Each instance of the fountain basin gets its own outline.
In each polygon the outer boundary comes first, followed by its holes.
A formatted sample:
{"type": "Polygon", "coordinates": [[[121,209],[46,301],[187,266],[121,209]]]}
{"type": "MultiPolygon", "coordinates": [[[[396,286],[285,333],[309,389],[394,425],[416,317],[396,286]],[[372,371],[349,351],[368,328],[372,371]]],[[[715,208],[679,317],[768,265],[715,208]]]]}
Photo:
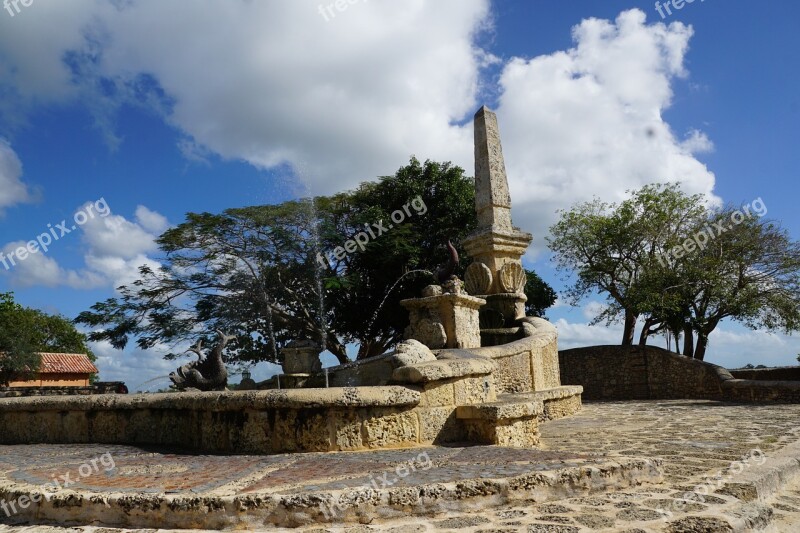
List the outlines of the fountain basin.
{"type": "Polygon", "coordinates": [[[0,444],[39,443],[95,443],[152,445],[214,453],[244,453],[265,454],[286,452],[355,450],[382,447],[414,446],[420,443],[418,414],[415,410],[421,399],[421,393],[403,386],[237,392],[174,393],[120,396],[17,398],[0,401],[0,444]]]}
{"type": "Polygon", "coordinates": [[[225,392],[191,392],[154,394],[11,398],[0,401],[0,444],[44,444],[77,443],[153,445],[204,453],[237,454],[274,454],[290,452],[321,452],[413,447],[424,445],[466,442],[497,445],[530,447],[538,445],[538,425],[543,422],[579,411],[581,387],[560,387],[556,329],[544,320],[527,318],[519,322],[524,338],[501,346],[432,352],[414,340],[400,345],[394,353],[327,370],[332,388],[324,388],[324,372],[303,378],[318,388],[225,392]],[[360,386],[346,386],[352,381],[360,386]]]}

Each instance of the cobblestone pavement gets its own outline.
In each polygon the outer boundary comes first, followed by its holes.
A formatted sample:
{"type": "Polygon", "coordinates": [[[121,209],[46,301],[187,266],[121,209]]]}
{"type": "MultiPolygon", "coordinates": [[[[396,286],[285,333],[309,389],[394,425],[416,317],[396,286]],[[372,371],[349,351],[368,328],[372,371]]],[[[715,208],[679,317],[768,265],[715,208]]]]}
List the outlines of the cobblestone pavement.
{"type": "MultiPolygon", "coordinates": [[[[698,401],[588,403],[578,415],[542,425],[542,451],[487,448],[439,448],[425,450],[437,467],[416,474],[430,473],[438,479],[479,475],[516,474],[527,461],[537,469],[595,461],[597,452],[606,458],[647,457],[662,459],[665,483],[544,502],[518,501],[511,504],[478,507],[465,500],[459,509],[432,517],[412,517],[348,527],[308,526],[294,531],[356,533],[378,531],[397,533],[458,531],[462,533],[527,533],[650,532],[680,533],[758,530],[786,533],[800,531],[800,477],[788,477],[775,493],[759,499],[755,486],[768,472],[792,470],[784,465],[800,465],[800,405],[743,405],[698,401]],[[696,491],[689,501],[683,499],[696,491]]],[[[113,452],[119,470],[126,473],[125,487],[110,479],[81,479],[86,487],[108,486],[114,490],[196,490],[243,493],[284,490],[288,487],[307,491],[364,485],[371,475],[395,464],[400,453],[413,460],[419,450],[324,455],[316,454],[265,457],[149,456],[144,452],[100,446],[59,448],[67,464],[78,464],[87,454],[113,452]]],[[[42,448],[17,446],[12,459],[0,446],[0,470],[23,481],[48,479],[55,471],[51,458],[43,461],[42,448]]],[[[113,533],[127,530],[88,527],[63,529],[36,526],[15,528],[0,525],[0,533],[30,531],[113,533]]],[[[409,486],[422,481],[420,477],[403,478],[409,486]]],[[[265,528],[258,531],[290,531],[265,528]]]]}

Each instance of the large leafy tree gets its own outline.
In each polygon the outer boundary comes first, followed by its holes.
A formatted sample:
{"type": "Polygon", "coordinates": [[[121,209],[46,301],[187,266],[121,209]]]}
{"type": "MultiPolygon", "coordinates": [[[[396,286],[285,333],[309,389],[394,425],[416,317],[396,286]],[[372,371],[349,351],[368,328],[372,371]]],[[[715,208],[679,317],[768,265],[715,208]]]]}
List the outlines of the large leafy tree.
{"type": "Polygon", "coordinates": [[[616,205],[595,201],[580,205],[562,214],[561,219],[552,229],[551,245],[560,267],[578,278],[569,293],[575,303],[592,292],[606,293],[610,304],[597,320],[623,319],[625,324],[623,344],[631,344],[637,319],[644,317],[640,343],[646,343],[648,336],[663,330],[684,338],[684,355],[705,358],[709,336],[724,319],[736,320],[754,329],[794,331],[800,324],[800,248],[780,226],[752,215],[744,216],[737,208],[705,209],[705,197],[685,195],[677,185],[651,185],[634,192],[628,200],[616,205]],[[701,232],[706,235],[700,247],[697,240],[701,232]]]}
{"type": "MultiPolygon", "coordinates": [[[[226,360],[243,362],[280,361],[279,348],[291,340],[302,337],[320,342],[343,363],[348,361],[347,344],[358,344],[358,358],[381,354],[401,339],[409,318],[398,300],[418,295],[421,289],[434,281],[430,273],[446,260],[446,244],[449,239],[460,249],[460,240],[475,228],[474,185],[459,167],[428,161],[423,164],[414,158],[396,173],[347,193],[279,204],[225,210],[222,214],[188,214],[186,222],[162,235],[157,243],[165,254],[160,269],[140,268],[140,280],[119,288],[120,296],[98,303],[78,317],[78,322],[94,327],[91,340],[107,340],[121,350],[132,338],[145,350],[164,343],[175,345],[202,337],[213,343],[213,331],[218,328],[238,337],[226,352],[226,360]]],[[[538,302],[542,310],[551,304],[538,302]]]]}
{"type": "Polygon", "coordinates": [[[682,193],[678,184],[654,184],[632,192],[630,198],[618,204],[605,203],[598,199],[577,205],[566,211],[562,211],[556,224],[551,228],[548,243],[554,254],[559,269],[574,276],[572,285],[567,292],[568,297],[574,304],[589,295],[597,292],[607,295],[609,306],[594,322],[612,321],[622,318],[624,323],[622,345],[633,345],[635,328],[639,316],[648,309],[647,297],[655,295],[642,289],[641,280],[648,265],[677,242],[705,213],[702,196],[688,196],[682,193]]]}
{"type": "Polygon", "coordinates": [[[0,384],[7,384],[13,377],[27,378],[39,368],[41,361],[40,352],[71,353],[86,353],[93,362],[96,358],[87,345],[85,335],[78,331],[70,320],[58,315],[50,315],[38,310],[24,307],[15,302],[12,293],[0,293],[0,384]]]}
{"type": "Polygon", "coordinates": [[[746,216],[736,207],[728,206],[710,213],[702,225],[698,225],[687,238],[705,233],[712,236],[705,245],[689,253],[683,245],[681,257],[673,257],[670,265],[666,269],[663,264],[653,265],[653,292],[664,295],[650,307],[652,320],[684,324],[684,354],[701,360],[705,357],[710,335],[723,319],[733,319],[753,329],[795,331],[800,325],[800,245],[792,240],[786,231],[773,222],[753,216],[746,216]]]}

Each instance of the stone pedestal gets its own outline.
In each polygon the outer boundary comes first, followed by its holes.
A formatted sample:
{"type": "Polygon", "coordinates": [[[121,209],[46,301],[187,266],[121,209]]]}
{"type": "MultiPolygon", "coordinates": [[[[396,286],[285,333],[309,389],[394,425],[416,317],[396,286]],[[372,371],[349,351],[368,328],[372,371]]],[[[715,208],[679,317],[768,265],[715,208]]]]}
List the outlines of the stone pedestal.
{"type": "Polygon", "coordinates": [[[405,338],[418,340],[431,349],[452,348],[458,348],[463,349],[480,347],[480,328],[478,310],[487,302],[482,299],[462,294],[447,293],[427,297],[403,300],[399,303],[410,312],[410,325],[406,331],[405,338]]]}

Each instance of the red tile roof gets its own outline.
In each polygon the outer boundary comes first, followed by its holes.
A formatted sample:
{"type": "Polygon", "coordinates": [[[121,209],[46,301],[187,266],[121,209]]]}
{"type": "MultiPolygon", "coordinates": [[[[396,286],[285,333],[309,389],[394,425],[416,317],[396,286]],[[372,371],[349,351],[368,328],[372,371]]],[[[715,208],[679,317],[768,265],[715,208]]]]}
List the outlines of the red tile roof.
{"type": "Polygon", "coordinates": [[[97,373],[98,369],[89,359],[85,354],[41,353],[42,362],[39,373],[44,374],[58,374],[62,373],[75,374],[80,374],[97,373]]]}

